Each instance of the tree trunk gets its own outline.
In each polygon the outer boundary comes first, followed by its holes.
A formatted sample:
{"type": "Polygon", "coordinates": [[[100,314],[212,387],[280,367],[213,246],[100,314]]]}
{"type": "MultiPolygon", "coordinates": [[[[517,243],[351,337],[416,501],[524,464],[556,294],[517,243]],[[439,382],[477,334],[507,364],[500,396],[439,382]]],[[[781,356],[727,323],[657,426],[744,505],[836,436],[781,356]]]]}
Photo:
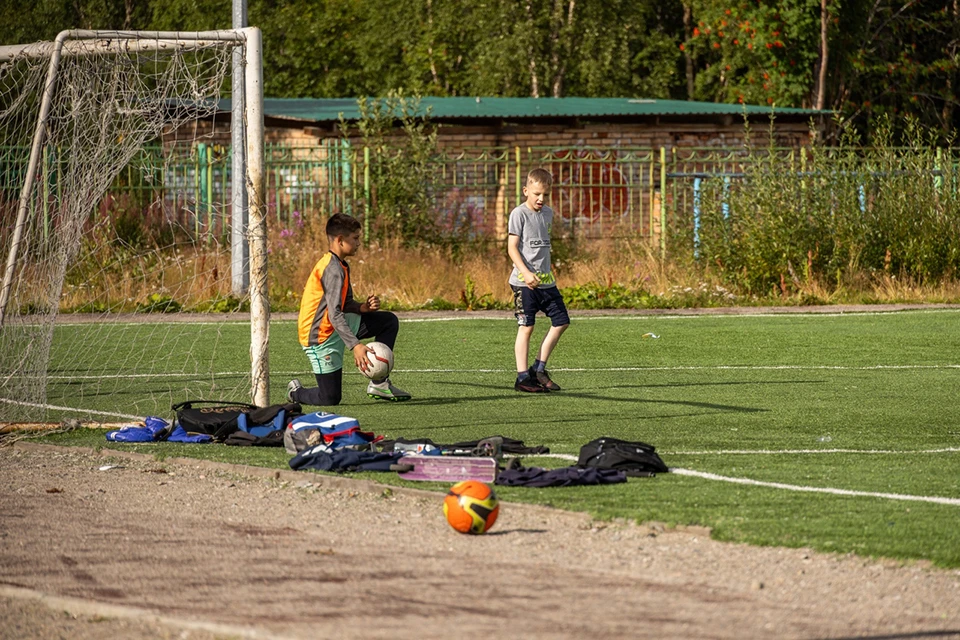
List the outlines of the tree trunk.
{"type": "MultiPolygon", "coordinates": [[[[695,77],[694,70],[694,61],[691,52],[685,48],[684,52],[688,100],[694,100],[695,77]]],[[[688,42],[692,36],[692,8],[690,4],[684,2],[683,7],[683,23],[685,36],[688,42]]]]}
{"type": "Polygon", "coordinates": [[[948,136],[953,129],[954,111],[956,103],[955,84],[958,41],[960,37],[960,24],[958,24],[958,16],[960,12],[958,8],[958,0],[954,0],[950,5],[952,19],[951,40],[947,48],[948,54],[952,64],[948,67],[947,73],[944,104],[941,115],[943,133],[948,136]]]}
{"type": "Polygon", "coordinates": [[[829,16],[827,0],[821,0],[821,55],[816,94],[816,99],[815,108],[819,110],[824,109],[826,98],[826,84],[828,61],[828,34],[829,16]]]}
{"type": "Polygon", "coordinates": [[[430,69],[434,85],[440,88],[441,85],[439,79],[434,57],[434,53],[432,45],[433,39],[433,28],[432,5],[432,0],[426,0],[427,17],[428,25],[428,36],[430,44],[428,46],[428,53],[430,69]]]}
{"type": "MultiPolygon", "coordinates": [[[[533,40],[531,40],[528,49],[529,64],[531,83],[531,97],[535,98],[539,98],[539,92],[536,59],[536,51],[533,44],[533,40]]],[[[532,6],[531,0],[527,0],[526,7],[528,27],[528,33],[535,33],[535,25],[533,17],[532,6]]]]}
{"type": "MultiPolygon", "coordinates": [[[[569,0],[567,10],[566,24],[560,23],[557,26],[555,45],[553,53],[554,63],[554,77],[552,87],[552,97],[561,97],[566,66],[573,52],[572,42],[574,35],[573,25],[576,0],[569,0]]],[[[557,0],[558,14],[559,15],[559,0],[557,0]]]]}

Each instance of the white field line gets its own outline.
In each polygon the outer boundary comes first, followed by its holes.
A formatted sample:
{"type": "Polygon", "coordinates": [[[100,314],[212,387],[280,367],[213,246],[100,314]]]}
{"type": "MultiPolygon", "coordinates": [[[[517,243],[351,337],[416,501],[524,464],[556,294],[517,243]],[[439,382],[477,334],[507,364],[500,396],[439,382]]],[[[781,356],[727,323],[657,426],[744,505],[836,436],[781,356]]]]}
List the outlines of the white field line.
{"type": "Polygon", "coordinates": [[[680,468],[670,468],[670,472],[675,474],[731,483],[781,489],[800,492],[822,493],[845,496],[881,498],[895,500],[925,502],[960,506],[960,499],[934,496],[920,496],[904,494],[869,492],[823,487],[814,487],[753,480],[748,478],[732,477],[680,468]]]}
{"type": "MultiPolygon", "coordinates": [[[[564,367],[550,368],[550,372],[604,372],[661,371],[714,370],[837,370],[841,371],[890,370],[943,369],[960,369],[960,364],[934,364],[932,365],[877,365],[855,366],[825,365],[727,365],[655,366],[615,367],[564,367]]],[[[466,369],[430,368],[428,369],[395,369],[399,373],[494,373],[513,372],[513,369],[500,368],[496,369],[466,369]]]]}
{"type": "MultiPolygon", "coordinates": [[[[91,322],[58,322],[54,325],[57,329],[67,327],[90,327],[97,326],[120,327],[168,326],[166,327],[181,326],[189,327],[196,326],[209,326],[220,327],[230,325],[249,326],[249,321],[225,320],[223,322],[205,321],[157,321],[147,320],[142,322],[105,322],[98,325],[91,322]]],[[[279,320],[275,322],[286,322],[288,321],[279,320]]]]}
{"type": "MultiPolygon", "coordinates": [[[[935,365],[877,365],[855,366],[815,365],[724,365],[702,366],[649,366],[627,367],[566,367],[550,368],[554,372],[627,372],[741,370],[745,371],[784,370],[818,370],[859,371],[960,369],[960,364],[937,364],[935,365]]],[[[228,371],[212,373],[149,373],[143,374],[133,373],[90,375],[47,375],[48,380],[93,380],[123,378],[163,378],[214,379],[221,376],[248,376],[250,371],[228,371]]],[[[402,369],[398,368],[395,372],[406,374],[435,373],[467,373],[494,374],[513,373],[514,369],[502,368],[442,368],[402,369]]],[[[274,375],[295,377],[305,375],[303,370],[295,371],[272,371],[274,375]]],[[[360,374],[349,370],[348,374],[360,374]]]]}
{"type": "Polygon", "coordinates": [[[856,454],[879,455],[928,454],[951,453],[960,452],[960,448],[954,447],[914,450],[869,450],[847,449],[795,449],[773,450],[716,450],[694,451],[660,451],[665,455],[784,455],[807,454],[856,454]]]}
{"type": "MultiPolygon", "coordinates": [[[[682,468],[670,467],[670,473],[687,476],[696,477],[708,480],[802,492],[821,493],[844,496],[882,498],[895,500],[925,502],[960,506],[960,499],[935,496],[920,496],[905,494],[882,493],[850,490],[825,487],[814,487],[781,483],[760,481],[739,477],[732,477],[682,468]]],[[[576,461],[578,457],[568,454],[540,454],[540,457],[550,457],[576,461]]],[[[956,451],[959,449],[948,449],[945,451],[956,451]]],[[[932,450],[929,452],[939,452],[942,450],[932,450]]]]}
{"type": "MultiPolygon", "coordinates": [[[[893,314],[920,313],[960,313],[959,308],[946,308],[918,309],[914,308],[876,311],[801,312],[786,311],[782,312],[744,313],[698,313],[694,312],[681,314],[639,314],[619,315],[614,313],[607,315],[577,315],[576,311],[571,313],[571,317],[578,322],[586,321],[661,320],[678,320],[712,318],[805,317],[883,316],[893,314]]],[[[428,318],[400,318],[401,322],[415,323],[444,322],[466,320],[507,320],[513,323],[515,319],[510,311],[504,310],[503,317],[491,316],[448,316],[428,318]]]]}

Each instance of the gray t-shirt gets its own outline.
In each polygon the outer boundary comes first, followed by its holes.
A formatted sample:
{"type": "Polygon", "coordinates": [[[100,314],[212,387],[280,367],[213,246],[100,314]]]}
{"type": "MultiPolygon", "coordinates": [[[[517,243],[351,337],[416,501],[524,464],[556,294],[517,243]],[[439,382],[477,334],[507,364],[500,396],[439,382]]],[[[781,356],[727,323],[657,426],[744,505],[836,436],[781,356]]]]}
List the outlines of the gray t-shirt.
{"type": "MultiPolygon", "coordinates": [[[[508,222],[508,234],[519,236],[519,251],[528,269],[540,277],[540,287],[556,287],[556,281],[551,268],[551,231],[554,212],[550,207],[544,205],[539,213],[522,204],[511,212],[508,222]]],[[[520,278],[520,273],[515,264],[508,283],[514,286],[524,286],[524,282],[520,278]]]]}

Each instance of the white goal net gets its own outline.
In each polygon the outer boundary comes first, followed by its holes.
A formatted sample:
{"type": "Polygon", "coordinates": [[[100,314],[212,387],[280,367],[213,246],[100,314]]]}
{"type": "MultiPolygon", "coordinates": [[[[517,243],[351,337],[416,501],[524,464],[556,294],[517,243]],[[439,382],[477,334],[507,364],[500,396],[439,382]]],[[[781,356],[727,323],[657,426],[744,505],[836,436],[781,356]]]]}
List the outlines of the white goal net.
{"type": "MultiPolygon", "coordinates": [[[[169,415],[171,404],[190,399],[264,400],[266,387],[265,333],[261,324],[251,332],[250,310],[265,316],[265,288],[258,261],[252,270],[251,295],[232,293],[228,194],[199,206],[195,193],[205,167],[178,171],[178,160],[216,142],[218,104],[229,77],[234,49],[240,47],[255,75],[247,84],[248,90],[259,88],[259,30],[243,30],[204,33],[62,32],[56,42],[0,48],[0,242],[3,249],[3,287],[0,299],[0,422],[36,422],[69,418],[109,422],[131,416],[169,415]],[[210,320],[196,322],[199,311],[236,311],[210,320]]],[[[260,239],[262,220],[259,193],[250,193],[250,236],[260,239]]],[[[259,123],[247,123],[247,149],[262,148],[262,112],[259,123]]],[[[247,187],[257,190],[258,178],[248,173],[247,187]]]]}

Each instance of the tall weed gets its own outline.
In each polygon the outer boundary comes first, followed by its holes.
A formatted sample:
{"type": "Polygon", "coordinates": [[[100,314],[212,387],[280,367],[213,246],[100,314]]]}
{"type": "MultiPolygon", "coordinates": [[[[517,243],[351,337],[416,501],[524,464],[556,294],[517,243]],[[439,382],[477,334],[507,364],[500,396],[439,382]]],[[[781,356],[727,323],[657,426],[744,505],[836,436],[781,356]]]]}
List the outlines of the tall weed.
{"type": "MultiPolygon", "coordinates": [[[[376,240],[396,239],[408,246],[437,243],[444,233],[436,217],[439,167],[434,159],[437,153],[437,133],[430,120],[430,109],[422,110],[419,96],[407,97],[400,91],[391,91],[386,97],[375,99],[359,99],[358,104],[360,117],[356,124],[364,144],[370,151],[371,202],[366,203],[366,229],[376,240]],[[399,133],[394,125],[398,120],[400,124],[399,133]]],[[[342,118],[340,128],[345,145],[349,145],[351,128],[342,118]]]]}
{"type": "Polygon", "coordinates": [[[877,277],[898,277],[927,287],[953,277],[960,267],[960,203],[956,194],[957,176],[950,155],[933,147],[937,135],[909,119],[901,137],[894,134],[889,122],[881,119],[874,128],[875,147],[862,147],[855,131],[842,122],[838,145],[829,147],[818,143],[785,161],[775,148],[745,148],[741,160],[742,173],[733,180],[708,179],[700,197],[701,209],[698,246],[694,248],[695,262],[705,274],[713,273],[724,282],[750,295],[787,297],[818,291],[817,298],[877,277]]]}

